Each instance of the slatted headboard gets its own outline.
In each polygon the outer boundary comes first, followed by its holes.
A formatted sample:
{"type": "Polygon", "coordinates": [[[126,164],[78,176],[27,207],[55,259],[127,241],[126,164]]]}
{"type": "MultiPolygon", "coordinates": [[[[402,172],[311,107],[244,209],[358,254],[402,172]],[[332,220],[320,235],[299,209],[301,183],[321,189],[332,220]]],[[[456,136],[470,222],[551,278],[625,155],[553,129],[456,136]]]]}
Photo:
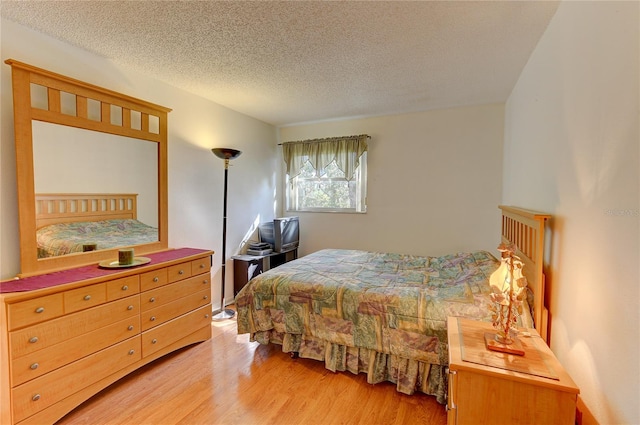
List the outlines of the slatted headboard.
{"type": "Polygon", "coordinates": [[[552,216],[534,211],[502,205],[498,207],[502,210],[502,221],[501,228],[502,242],[515,244],[518,248],[516,254],[524,263],[523,273],[527,279],[528,285],[534,296],[533,317],[536,329],[544,340],[548,342],[548,310],[545,305],[545,279],[543,267],[545,240],[545,221],[552,216]]]}
{"type": "Polygon", "coordinates": [[[137,219],[137,194],[102,194],[63,193],[59,194],[36,194],[36,229],[51,224],[84,221],[95,221],[113,219],[137,219]]]}

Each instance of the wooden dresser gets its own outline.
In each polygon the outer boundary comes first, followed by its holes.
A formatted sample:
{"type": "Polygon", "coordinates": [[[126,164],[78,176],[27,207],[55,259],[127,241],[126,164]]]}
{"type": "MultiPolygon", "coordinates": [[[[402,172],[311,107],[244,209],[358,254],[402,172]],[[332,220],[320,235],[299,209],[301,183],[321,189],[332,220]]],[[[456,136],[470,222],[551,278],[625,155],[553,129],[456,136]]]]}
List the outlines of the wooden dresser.
{"type": "Polygon", "coordinates": [[[125,269],[101,269],[96,264],[2,283],[0,298],[1,344],[0,361],[0,394],[2,405],[0,424],[53,423],[87,399],[112,383],[144,365],[170,352],[211,337],[211,251],[185,248],[146,255],[151,259],[149,264],[125,269]]]}
{"type": "Polygon", "coordinates": [[[513,424],[532,424],[574,425],[578,388],[540,336],[532,329],[528,337],[519,337],[525,352],[524,356],[512,355],[488,350],[485,345],[484,333],[496,333],[489,323],[454,317],[448,317],[449,358],[448,415],[448,425],[513,424]]]}

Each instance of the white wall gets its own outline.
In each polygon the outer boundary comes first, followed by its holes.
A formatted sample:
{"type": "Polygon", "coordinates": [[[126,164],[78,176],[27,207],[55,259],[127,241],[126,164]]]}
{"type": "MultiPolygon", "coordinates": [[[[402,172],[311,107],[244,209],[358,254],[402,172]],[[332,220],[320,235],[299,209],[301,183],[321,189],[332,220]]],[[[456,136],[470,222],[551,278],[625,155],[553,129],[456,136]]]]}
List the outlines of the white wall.
{"type": "Polygon", "coordinates": [[[640,217],[639,154],[639,2],[563,2],[532,55],[506,105],[503,202],[553,213],[549,274],[551,325],[551,347],[580,388],[582,400],[600,424],[640,424],[640,368],[639,225],[640,217]]]}
{"type": "MultiPolygon", "coordinates": [[[[369,134],[367,214],[299,213],[301,224],[301,254],[328,247],[373,250],[424,255],[441,255],[459,251],[482,249],[493,252],[500,241],[499,233],[500,213],[498,208],[502,183],[502,157],[504,114],[504,104],[496,104],[407,114],[319,123],[279,128],[279,138],[281,142],[365,133],[369,134]]],[[[284,166],[279,149],[280,165],[284,166]]]]}
{"type": "MultiPolygon", "coordinates": [[[[214,261],[213,293],[214,307],[220,302],[220,274],[221,256],[223,183],[224,172],[223,161],[209,152],[212,147],[231,147],[243,151],[242,155],[232,162],[229,172],[229,188],[227,246],[227,258],[234,254],[246,234],[250,232],[257,217],[269,219],[274,216],[276,137],[276,131],[273,126],[233,111],[199,97],[137,73],[117,66],[107,59],[58,41],[3,19],[1,23],[1,61],[11,58],[174,109],[169,115],[168,159],[169,199],[169,244],[172,248],[185,246],[215,250],[214,261]]],[[[6,279],[19,272],[18,210],[16,193],[15,152],[13,145],[13,117],[10,67],[2,62],[0,69],[2,87],[0,116],[1,120],[0,147],[1,160],[0,207],[1,242],[0,263],[0,277],[6,279]]],[[[232,267],[227,266],[227,299],[232,299],[232,267]]]]}

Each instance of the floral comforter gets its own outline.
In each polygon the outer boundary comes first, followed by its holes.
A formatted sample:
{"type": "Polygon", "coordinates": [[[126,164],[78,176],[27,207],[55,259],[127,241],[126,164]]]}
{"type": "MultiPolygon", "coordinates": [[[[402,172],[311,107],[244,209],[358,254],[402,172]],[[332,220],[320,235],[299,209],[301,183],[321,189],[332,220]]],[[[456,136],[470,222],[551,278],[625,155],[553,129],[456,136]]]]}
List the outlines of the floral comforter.
{"type": "Polygon", "coordinates": [[[268,271],[252,279],[236,296],[239,333],[250,333],[251,339],[264,344],[273,343],[282,344],[284,352],[297,352],[302,357],[324,361],[327,369],[367,373],[369,383],[388,381],[396,383],[398,391],[408,394],[418,391],[434,395],[444,404],[446,396],[446,375],[444,370],[448,362],[446,319],[450,316],[461,316],[489,321],[489,277],[500,263],[490,253],[482,251],[455,254],[438,257],[423,257],[397,254],[328,249],[316,252],[268,271]]]}
{"type": "Polygon", "coordinates": [[[69,254],[75,252],[82,252],[84,244],[97,244],[97,249],[105,249],[153,242],[158,240],[158,229],[147,225],[135,219],[112,219],[114,220],[93,221],[62,223],[46,226],[37,230],[38,257],[43,258],[69,254]]]}

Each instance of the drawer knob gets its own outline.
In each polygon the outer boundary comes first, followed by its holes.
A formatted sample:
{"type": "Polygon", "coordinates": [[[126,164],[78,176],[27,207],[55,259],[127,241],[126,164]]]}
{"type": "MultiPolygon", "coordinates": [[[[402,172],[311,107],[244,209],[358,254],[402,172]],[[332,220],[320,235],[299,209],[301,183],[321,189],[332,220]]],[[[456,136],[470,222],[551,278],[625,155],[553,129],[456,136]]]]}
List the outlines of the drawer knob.
{"type": "Polygon", "coordinates": [[[158,282],[159,280],[159,278],[158,277],[154,277],[153,280],[153,282],[158,282]]]}
{"type": "Polygon", "coordinates": [[[203,284],[208,284],[208,279],[204,279],[203,282],[203,284]]]}
{"type": "Polygon", "coordinates": [[[184,273],[184,271],[183,270],[179,270],[178,274],[181,275],[185,274],[184,273]]]}
{"type": "Polygon", "coordinates": [[[205,314],[204,316],[205,318],[209,318],[209,314],[205,314]]]}
{"type": "Polygon", "coordinates": [[[35,311],[35,313],[43,313],[45,309],[43,308],[45,307],[38,307],[35,311]]]}
{"type": "Polygon", "coordinates": [[[132,349],[130,350],[129,350],[128,354],[131,355],[132,355],[136,352],[132,349]]]}
{"type": "Polygon", "coordinates": [[[200,268],[202,269],[206,267],[205,266],[204,264],[200,264],[200,268]]]}
{"type": "Polygon", "coordinates": [[[127,310],[133,310],[134,306],[133,305],[129,305],[127,308],[127,310]]]}
{"type": "Polygon", "coordinates": [[[155,297],[151,297],[149,300],[150,304],[151,303],[155,302],[155,297]]]}
{"type": "Polygon", "coordinates": [[[39,340],[37,336],[33,336],[35,337],[31,337],[29,340],[30,343],[35,343],[39,341],[37,340],[39,340]]]}
{"type": "Polygon", "coordinates": [[[89,301],[91,298],[91,296],[89,295],[85,295],[84,298],[85,301],[89,301]]]}
{"type": "Polygon", "coordinates": [[[207,294],[206,296],[205,294],[203,297],[204,300],[207,300],[208,298],[207,294]]]}
{"type": "Polygon", "coordinates": [[[155,316],[151,316],[150,319],[150,321],[155,321],[156,320],[155,316]]]}
{"type": "Polygon", "coordinates": [[[134,327],[133,325],[129,325],[128,328],[129,331],[131,331],[135,328],[134,327]]]}
{"type": "Polygon", "coordinates": [[[122,288],[123,292],[124,291],[128,290],[128,286],[126,285],[125,284],[122,288]]]}
{"type": "Polygon", "coordinates": [[[157,339],[154,338],[151,342],[153,343],[151,344],[156,344],[157,343],[157,339]]]}
{"type": "Polygon", "coordinates": [[[30,367],[30,369],[35,370],[39,367],[39,364],[37,363],[33,363],[30,367]]]}
{"type": "Polygon", "coordinates": [[[40,394],[36,394],[32,396],[32,401],[38,401],[41,397],[41,395],[40,394]]]}

